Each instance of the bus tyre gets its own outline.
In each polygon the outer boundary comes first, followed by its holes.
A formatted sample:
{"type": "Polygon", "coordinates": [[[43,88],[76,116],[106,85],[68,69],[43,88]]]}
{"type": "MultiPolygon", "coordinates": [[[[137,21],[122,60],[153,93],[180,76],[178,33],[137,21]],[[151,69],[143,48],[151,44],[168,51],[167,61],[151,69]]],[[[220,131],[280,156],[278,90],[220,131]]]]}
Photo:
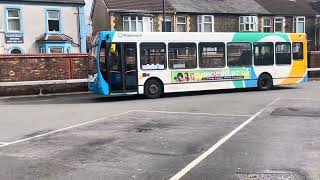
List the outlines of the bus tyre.
{"type": "Polygon", "coordinates": [[[149,80],[145,83],[144,90],[144,95],[148,98],[153,99],[161,97],[161,96],[163,93],[163,87],[160,81],[159,81],[155,79],[151,79],[149,80]]]}
{"type": "Polygon", "coordinates": [[[261,74],[258,79],[258,89],[262,91],[270,90],[273,86],[273,81],[271,76],[267,74],[261,74]]]}

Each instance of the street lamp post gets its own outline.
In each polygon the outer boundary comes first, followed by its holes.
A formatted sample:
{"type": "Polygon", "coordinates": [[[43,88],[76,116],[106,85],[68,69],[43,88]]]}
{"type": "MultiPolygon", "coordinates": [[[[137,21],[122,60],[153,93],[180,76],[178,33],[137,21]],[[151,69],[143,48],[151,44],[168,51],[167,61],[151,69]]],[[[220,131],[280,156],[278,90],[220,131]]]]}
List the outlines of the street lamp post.
{"type": "Polygon", "coordinates": [[[162,28],[163,26],[162,31],[163,32],[167,31],[166,30],[166,21],[165,23],[166,19],[165,21],[166,16],[165,7],[165,0],[162,0],[163,10],[163,21],[162,28]]]}

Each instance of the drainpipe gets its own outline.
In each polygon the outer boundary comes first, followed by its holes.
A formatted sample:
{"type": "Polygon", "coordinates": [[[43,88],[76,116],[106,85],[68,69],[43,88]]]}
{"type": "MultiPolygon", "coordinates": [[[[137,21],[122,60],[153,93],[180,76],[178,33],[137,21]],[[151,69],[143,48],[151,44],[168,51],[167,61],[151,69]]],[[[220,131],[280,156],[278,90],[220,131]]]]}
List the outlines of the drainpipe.
{"type": "Polygon", "coordinates": [[[86,37],[87,37],[86,27],[86,23],[85,16],[84,6],[82,6],[78,8],[79,14],[78,12],[79,16],[79,20],[80,36],[80,41],[81,49],[81,53],[86,53],[87,51],[86,37]]]}
{"type": "Polygon", "coordinates": [[[176,32],[176,12],[174,12],[173,23],[173,31],[176,32]]]}

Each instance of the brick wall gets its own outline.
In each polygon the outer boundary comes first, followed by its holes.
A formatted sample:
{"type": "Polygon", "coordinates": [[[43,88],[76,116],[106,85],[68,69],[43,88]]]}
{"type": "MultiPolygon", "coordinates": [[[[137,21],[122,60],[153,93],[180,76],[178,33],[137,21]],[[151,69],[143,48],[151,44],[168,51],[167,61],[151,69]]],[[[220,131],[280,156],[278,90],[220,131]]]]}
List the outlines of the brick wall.
{"type": "MultiPolygon", "coordinates": [[[[308,67],[311,68],[320,68],[320,51],[312,51],[308,53],[308,67]]],[[[320,78],[320,71],[312,71],[314,72],[309,72],[309,77],[312,78],[320,78]]]]}
{"type": "MultiPolygon", "coordinates": [[[[51,80],[81,79],[86,79],[90,70],[90,65],[92,60],[89,59],[87,54],[58,54],[54,55],[44,54],[40,54],[36,55],[0,55],[0,82],[34,81],[51,80]]],[[[85,83],[80,84],[64,85],[43,85],[39,86],[7,87],[0,87],[0,95],[30,94],[34,94],[35,90],[38,93],[40,88],[47,92],[59,92],[82,91],[86,90],[86,86],[85,83]]]]}

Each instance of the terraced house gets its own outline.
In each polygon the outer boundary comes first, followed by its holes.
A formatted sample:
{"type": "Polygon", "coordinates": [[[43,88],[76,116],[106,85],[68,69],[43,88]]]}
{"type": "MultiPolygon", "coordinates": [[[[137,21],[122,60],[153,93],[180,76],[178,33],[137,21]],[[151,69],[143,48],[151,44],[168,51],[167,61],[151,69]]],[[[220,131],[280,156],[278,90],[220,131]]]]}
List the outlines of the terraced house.
{"type": "Polygon", "coordinates": [[[85,0],[0,0],[0,54],[13,54],[48,53],[75,53],[86,52],[86,32],[84,10],[85,0]]]}
{"type": "MultiPolygon", "coordinates": [[[[309,48],[313,50],[318,42],[315,41],[315,28],[316,14],[312,8],[311,1],[301,0],[166,0],[166,4],[165,9],[167,13],[165,19],[166,28],[165,31],[169,32],[173,31],[178,32],[303,32],[307,33],[309,42],[309,48]]],[[[162,24],[163,20],[162,13],[162,0],[94,0],[91,13],[91,17],[93,28],[93,32],[104,30],[127,31],[135,31],[148,32],[153,31],[157,32],[162,31],[162,24]]]]}

